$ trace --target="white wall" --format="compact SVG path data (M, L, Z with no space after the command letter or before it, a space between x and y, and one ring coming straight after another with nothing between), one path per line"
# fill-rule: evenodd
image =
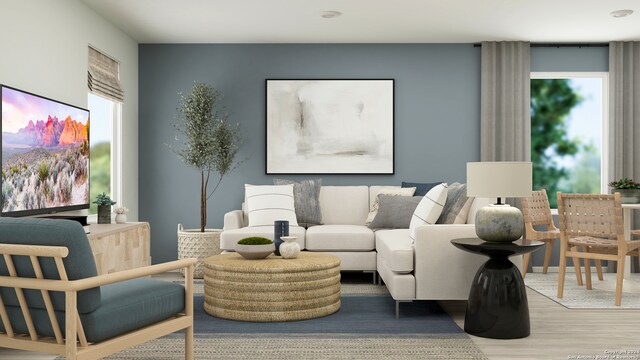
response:
M123 122L123 204L130 209L129 220L137 220L138 216L138 44L127 35L78 0L0 0L0 83L15 87L81 107L87 108L87 76L88 48L89 44L109 55L120 62L120 76L125 95L125 101L122 108Z

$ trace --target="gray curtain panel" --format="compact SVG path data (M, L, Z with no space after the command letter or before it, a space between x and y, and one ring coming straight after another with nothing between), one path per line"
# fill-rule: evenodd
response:
M481 150L480 155L481 161L531 161L530 75L530 42L482 42L481 71ZM521 208L520 203L517 199L506 199L506 203Z
M609 132L608 176L610 182L626 176L636 181L640 180L640 42L609 42ZM638 257L632 257L632 270L638 273ZM640 223L640 216L637 210L635 215L634 228Z
M526 42L482 42L481 72L481 161L530 161L531 134L530 127L530 44Z

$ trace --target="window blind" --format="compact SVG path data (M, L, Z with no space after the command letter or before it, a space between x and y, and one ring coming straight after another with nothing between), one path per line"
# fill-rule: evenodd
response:
M124 94L119 79L119 66L118 62L108 56L89 46L88 86L89 90L95 94L106 97L112 100L120 102L124 102Z

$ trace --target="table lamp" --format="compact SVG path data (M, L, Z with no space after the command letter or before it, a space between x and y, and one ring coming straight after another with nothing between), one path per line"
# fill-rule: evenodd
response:
M502 197L530 197L532 190L532 162L508 162L467 162L467 197L482 197L497 198L497 203L486 206L478 210L475 220L475 228L477 236L483 240L491 242L509 242L517 240L524 234L524 224L522 212L517 208L501 202Z

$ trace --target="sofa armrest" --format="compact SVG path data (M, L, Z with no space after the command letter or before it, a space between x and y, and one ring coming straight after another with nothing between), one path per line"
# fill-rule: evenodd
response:
M450 241L455 238L476 237L474 224L438 224L436 225L427 225L417 228L415 244L415 262L414 269L416 281L416 295L418 299L441 300L467 300L469 293L470 287L478 268L486 261L485 257L469 253L456 248Z
M415 258L414 273L416 281L416 295L418 299L445 300L466 300L469 294L470 286L477 271L489 258L485 256L470 253L455 247L450 241L456 238L476 237L474 224L439 224L437 225L426 225L417 228L415 244ZM510 258L512 262L520 267L522 256Z
M232 210L234 211L227 212L224 216L224 223L223 230L228 230L239 229L243 227L243 214L242 210Z

